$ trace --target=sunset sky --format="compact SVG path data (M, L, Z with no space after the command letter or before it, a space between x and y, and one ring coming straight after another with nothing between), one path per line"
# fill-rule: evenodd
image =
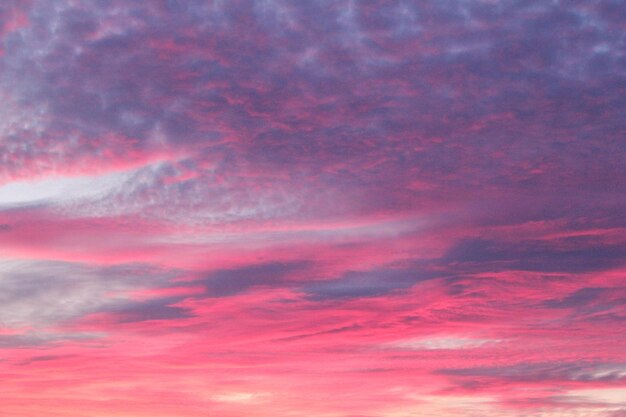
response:
M0 417L626 417L626 3L617 0L0 0Z

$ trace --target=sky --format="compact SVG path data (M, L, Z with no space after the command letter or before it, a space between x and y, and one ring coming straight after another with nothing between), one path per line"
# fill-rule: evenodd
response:
M626 15L623 0L1 0L0 9L0 416L12 417L626 417Z

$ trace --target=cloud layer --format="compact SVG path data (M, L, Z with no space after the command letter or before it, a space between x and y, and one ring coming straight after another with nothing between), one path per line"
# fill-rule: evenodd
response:
M462 416L620 417L626 413L626 366L624 326L626 299L626 163L626 10L619 0L570 1L456 0L434 1L239 0L233 1L8 0L0 4L0 282L0 414L9 417L79 417L322 416L327 417Z

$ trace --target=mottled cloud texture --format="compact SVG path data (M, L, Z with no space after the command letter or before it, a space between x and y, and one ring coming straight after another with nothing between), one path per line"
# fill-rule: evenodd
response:
M0 414L4 417L527 417L620 417L626 414L626 7L622 0L343 0L150 0L3 0L0 5Z

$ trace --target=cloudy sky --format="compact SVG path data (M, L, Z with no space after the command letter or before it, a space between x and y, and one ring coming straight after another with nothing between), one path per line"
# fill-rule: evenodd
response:
M0 1L0 416L18 417L626 417L626 8L621 0L4 0Z

